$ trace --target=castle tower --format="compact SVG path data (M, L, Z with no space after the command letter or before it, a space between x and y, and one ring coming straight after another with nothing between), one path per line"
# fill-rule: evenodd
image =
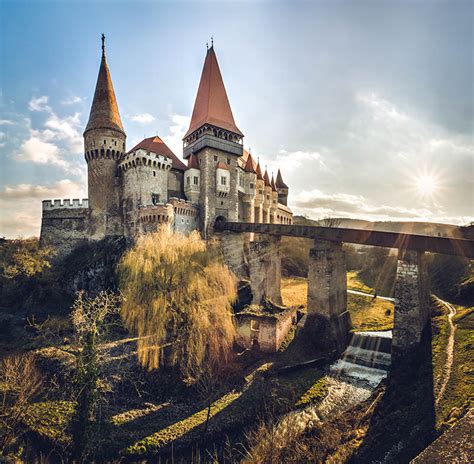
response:
M88 166L88 187L90 222L90 238L99 239L112 235L121 235L123 231L122 221L120 211L120 186L118 174L118 161L125 151L126 134L123 128L110 74L105 55L105 37L102 33L102 57L89 119L84 134L84 144L85 156Z
M287 206L287 201L289 188L288 187L283 180L281 173L279 168L278 171L276 179L275 184L278 194L278 202L284 205Z
M238 159L243 153L243 135L235 123L213 45L207 51L192 115L189 129L183 139L183 153L186 160L193 154L198 158L201 175L200 182L200 194L199 198L201 227L204 237L208 236L212 231L213 224L217 218L224 218L230 221L238 221Z
M255 222L260 223L264 223L264 197L265 193L264 191L265 185L259 161L258 161L256 169L256 184L255 207Z
M186 169L184 176L185 182L184 187L184 191L187 199L194 204L198 204L200 195L200 185L201 175L198 158L196 154L192 154L188 159L188 166Z

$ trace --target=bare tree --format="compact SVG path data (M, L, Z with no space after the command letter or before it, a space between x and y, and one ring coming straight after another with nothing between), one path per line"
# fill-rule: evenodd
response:
M326 227L330 227L334 228L339 227L342 221L340 218L328 217L326 217L318 221L321 226Z
M117 295L107 292L100 292L96 297L91 299L84 296L84 292L80 292L75 300L71 317L76 336L75 342L78 352L76 359L76 372L74 382L76 409L72 422L73 454L76 459L82 459L87 453L90 437L90 425L94 418L95 408L99 397L98 387L101 370L101 361L99 353L99 345L109 327L108 318L119 311L119 303L120 299Z
M41 390L43 382L42 377L36 367L34 355L30 353L21 355L14 355L5 357L0 364L0 451L5 457L22 437L26 431L25 426L25 420L28 415L28 409L32 401Z

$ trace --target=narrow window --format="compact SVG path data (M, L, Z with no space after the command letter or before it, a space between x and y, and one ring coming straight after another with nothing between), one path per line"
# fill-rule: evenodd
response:
M159 202L159 194L155 193L152 193L152 203L153 205L157 205Z
M250 189L254 189L254 184L252 183L250 183Z
M215 155L214 157L214 161L218 161L218 156Z
M198 177L196 176L194 176L193 182L194 180L194 185L198 185Z
M226 185L226 178L225 176L221 176L221 185Z
M189 187L190 183L190 177L187 177L187 184Z
M230 166L231 162L230 158L227 158L227 164L229 164Z
M156 171L153 171L153 176L156 177Z

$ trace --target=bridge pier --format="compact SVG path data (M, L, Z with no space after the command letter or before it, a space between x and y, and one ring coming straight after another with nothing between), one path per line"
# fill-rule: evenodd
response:
M430 296L425 253L421 252L399 249L396 280L394 294L395 299L394 320L392 343L392 359L396 362L407 355L415 354L421 342L423 332L430 320Z
M280 248L281 238L278 236L268 235L265 240L251 242L248 253L248 263L251 291L252 289L252 304L261 304L263 298L267 298L276 304L282 305L281 290L281 255Z
M233 272L240 278L244 278L248 277L248 268L245 255L246 241L246 234L230 232L225 231L214 234L219 243L226 263Z
M319 240L315 240L314 247L310 250L308 270L308 297L307 302L308 310L305 328L309 333L316 332L326 348L336 349L340 354L346 347L350 338L351 321L347 306L347 283L345 259L342 247L342 243Z

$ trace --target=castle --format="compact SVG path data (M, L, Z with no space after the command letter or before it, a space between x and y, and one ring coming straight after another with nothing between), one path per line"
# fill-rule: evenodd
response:
M188 162L186 166L158 136L146 138L130 150L126 151L126 133L122 124L105 52L105 39L102 35L102 57L89 119L84 132L84 150L88 171L88 200L43 200L40 243L51 245L58 249L69 249L84 240L99 240L108 236L123 236L132 241L139 234L155 230L163 223L170 224L174 230L186 233L198 229L206 239L211 233L214 222L221 219L231 221L291 224L293 215L287 205L288 189L279 169L275 179L269 175L243 146L243 134L235 123L213 45L207 51L189 128L183 139L183 157Z

